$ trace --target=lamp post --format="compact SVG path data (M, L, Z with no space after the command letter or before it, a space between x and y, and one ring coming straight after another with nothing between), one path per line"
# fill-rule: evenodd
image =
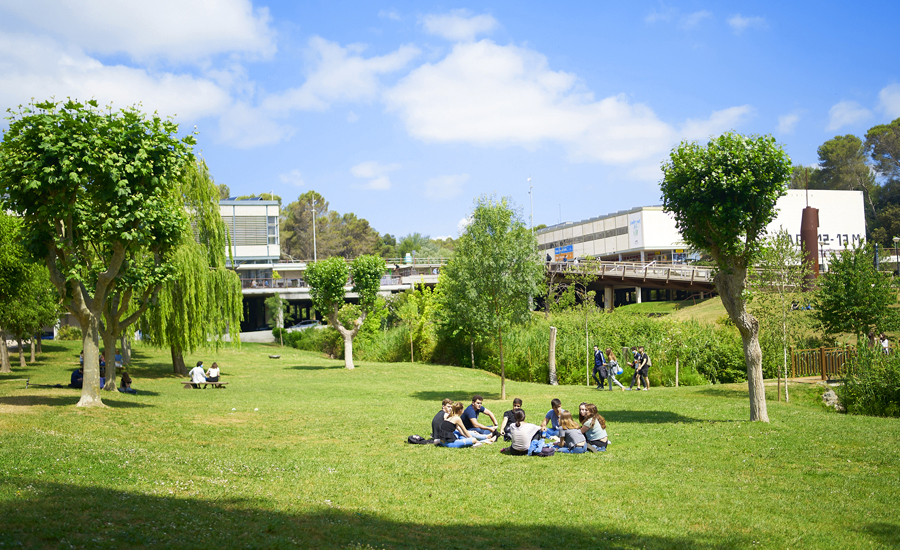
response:
M529 184L529 193L531 208L531 215L530 220L532 233L534 233L533 214L533 195L532 191L533 189L533 185L531 185L531 178L530 176L526 179Z
M313 229L314 253L314 262L317 262L317 258L316 235L316 221L315 200L314 196L311 200L312 213Z
M898 258L898 242L900 242L900 237L895 236L892 240L893 240L895 247L895 270L900 277L900 258Z

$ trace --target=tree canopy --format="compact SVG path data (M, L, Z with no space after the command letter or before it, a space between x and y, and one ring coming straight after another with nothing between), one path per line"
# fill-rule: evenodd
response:
M503 333L511 325L526 322L530 317L530 299L539 292L544 268L538 261L537 241L507 197L499 200L484 195L477 200L465 231L456 242L456 252L448 264L443 268L440 280L443 313L446 322L468 336L473 336L482 332L496 335L500 353L501 399L505 400L505 365L503 355Z
M777 200L786 193L786 187L791 175L791 160L771 136L746 136L726 132L704 146L694 142L683 142L671 152L670 160L662 165L664 176L661 186L665 210L673 214L677 227L688 246L708 252L719 267L714 281L729 316L741 333L747 367L751 420L768 422L758 332L760 323L747 310L743 294L747 286L748 269L761 252L767 224L775 218Z
M85 355L85 379L80 406L100 405L98 333L101 310L122 268L136 265L138 255L153 259L168 252L181 239L186 222L185 211L174 190L184 164L192 158L193 136L176 138L177 124L156 115L148 117L133 106L117 111L99 109L96 101L81 102L70 100L63 103L49 101L36 103L12 112L0 149L0 182L8 195L8 206L24 219L23 241L30 254L45 261L51 277L67 308L81 325ZM168 275L165 263L142 264L143 275L161 283Z

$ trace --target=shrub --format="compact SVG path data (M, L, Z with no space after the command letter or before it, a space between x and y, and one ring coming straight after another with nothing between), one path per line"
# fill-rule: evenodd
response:
M862 348L856 361L851 366L846 376L844 385L838 389L839 398L848 413L871 416L900 417L900 355L895 353L886 356L877 351L871 352L866 348Z
M65 340L78 341L82 340L82 333L81 329L77 327L69 326L63 325L65 326L60 326L57 332L57 340Z

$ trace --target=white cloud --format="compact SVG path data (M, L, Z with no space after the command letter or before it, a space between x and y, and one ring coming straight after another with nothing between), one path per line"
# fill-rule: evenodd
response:
M347 114L346 119L348 123L354 123L358 121L360 117L353 111L349 111Z
M254 8L250 0L156 0L152 2L125 2L118 0L0 0L0 11L7 12L6 18L17 17L43 32L48 32L86 51L102 55L124 53L136 60L163 58L173 62L193 62L221 52L236 52L267 57L275 52L274 33L270 26L270 17L266 8Z
M829 131L837 130L845 126L856 124L865 120L871 117L871 112L854 101L842 101L832 106L829 112L829 122L826 129Z
M468 218L463 217L465 218L460 219L457 225L458 234L461 235L464 233L467 227L471 222L472 221Z
M394 163L383 165L375 161L367 161L356 165L351 168L351 172L355 177L369 180L364 184L359 186L360 188L374 190L389 190L391 187L391 182L388 176L390 172L397 170L402 167L399 163Z
M712 17L712 13L705 10L701 10L682 17L679 22L680 29L691 29L696 27L704 20Z
M762 29L766 28L766 22L764 18L756 16L745 17L739 14L734 14L726 20L736 34L741 34L748 29Z
M900 117L900 84L891 84L882 89L879 94L879 107L886 115L892 119Z
M453 198L461 194L463 186L470 178L469 174L459 174L457 175L445 175L432 178L426 181L424 185L424 194L428 197L440 200Z
M628 163L664 155L679 136L679 131L658 119L651 109L620 94L599 100L585 90L576 76L570 73L549 70L546 57L531 50L512 45L500 46L488 40L457 44L446 58L436 63L427 63L412 71L383 95L388 109L397 112L412 136L431 142L461 142L493 146L516 145L535 147L546 141L555 141L566 145L572 158L610 163ZM707 134L733 127L751 112L747 105L715 112L708 121L689 121L684 128L690 134Z
M365 58L361 54L365 47L361 45L351 45L344 47L319 37L314 37L309 40L308 56L311 67L304 85L267 97L262 104L265 109L272 111L282 111L294 109L305 110L324 110L336 101L369 101L376 97L381 88L379 76L400 70L419 54L419 49L413 46L402 46L390 54Z
M299 169L294 169L286 173L280 174L278 177L281 182L299 187L306 185L304 179Z
M269 113L242 102L237 102L222 112L219 122L219 140L227 143L238 148L248 149L277 143L293 135L294 131L291 127L281 124L271 117Z
M72 97L84 100L95 98L102 104L113 102L114 107L123 107L141 102L144 111L195 119L218 114L232 102L228 92L210 80L189 75L166 72L154 73L144 69L117 65L107 66L74 47L64 47L49 38L39 38L31 35L0 33L0 105L15 105L27 103L33 97L37 100Z
M677 12L674 8L662 8L659 10L654 10L649 13L645 18L645 23L655 23L659 21L667 22L671 20Z
M378 14L379 17L385 18L393 20L398 21L402 19L398 12L394 10L380 10Z
M728 108L713 112L709 119L701 120L690 119L683 124L681 134L684 139L693 140L704 140L726 131L734 129L753 114L753 108L747 105Z
M426 32L439 36L451 41L461 42L472 41L479 35L489 33L498 26L496 19L490 15L485 14L472 17L467 10L455 10L447 14L425 16L420 20Z
M783 115L778 117L778 124L777 131L781 134L792 134L800 118L799 114L794 113Z

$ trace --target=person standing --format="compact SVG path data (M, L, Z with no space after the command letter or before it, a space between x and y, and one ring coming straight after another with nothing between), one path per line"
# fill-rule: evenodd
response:
M889 354L889 342L888 338L884 332L882 332L879 337L881 342L882 350L885 355Z
M631 382L630 386L626 389L631 391L637 382L639 391L640 387L640 378L639 373L640 369L639 352L637 351L637 347L632 346L631 351L633 355L633 360L628 364L634 371Z
M604 382L608 376L608 371L606 363L606 359L603 354L598 345L594 345L594 368L592 374L592 378L597 385L598 390L602 389Z
M619 386L620 390L625 390L624 386L617 380L616 376L618 373L619 367L614 354L611 348L605 349L607 361L607 367L609 378L610 392L613 388L613 383Z
M649 391L649 379L648 377L649 369L652 364L648 354L645 351L644 346L640 346L638 350L640 354L639 364L640 368L638 372L643 383L644 384L643 391Z

